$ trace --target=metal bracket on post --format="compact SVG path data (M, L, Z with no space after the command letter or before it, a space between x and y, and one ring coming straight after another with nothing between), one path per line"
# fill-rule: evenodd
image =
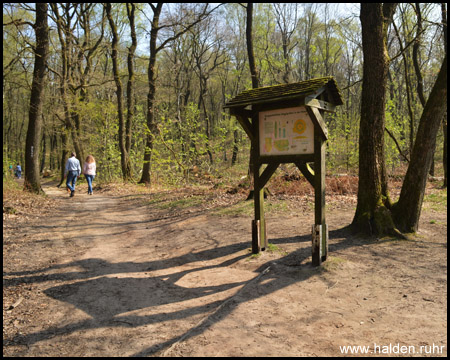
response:
M260 220L252 220L252 253L257 255L260 251L261 245L261 233Z
M327 224L323 224L322 227L322 232L321 255L321 260L322 262L326 261L328 253L328 229Z
M260 241L261 250L264 251L265 251L268 245L267 232L266 223L265 218L263 222L263 227L260 226ZM261 234L261 231L262 232L264 233Z
M322 256L322 225L320 225L314 224L316 225L312 225L312 265L314 266L318 266L321 264Z

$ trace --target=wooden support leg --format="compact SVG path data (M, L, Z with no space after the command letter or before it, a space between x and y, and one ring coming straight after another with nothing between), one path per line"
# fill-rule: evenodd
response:
M327 224L321 225L312 225L312 266L318 266L327 259L328 247L328 232Z
M258 208L259 206L259 210L256 209L256 204L255 207L255 211L257 211L258 215L257 214L257 219L259 222L259 232L260 246L262 251L266 250L267 245L266 226L264 208L264 190L263 188L258 190L257 194L255 189L255 205L257 202L259 203ZM258 201L256 200L256 196L260 200Z
M328 234L325 216L325 142L323 138L315 127L314 146L314 177L315 199L315 223L313 229L313 239L312 254L313 258L312 260L313 266L319 266L321 262L325 260L327 256L328 242Z
M322 233L322 226L320 225L313 225L312 228L312 265L315 266L319 266L321 263Z
M260 235L260 221L258 220L252 220L252 252L253 254L257 254L259 253L261 248Z
M252 225L252 251L254 254L259 253L260 249L264 251L267 246L266 230L264 210L264 189L260 178L261 172L260 174L261 166L256 164L254 174L254 199L255 219Z

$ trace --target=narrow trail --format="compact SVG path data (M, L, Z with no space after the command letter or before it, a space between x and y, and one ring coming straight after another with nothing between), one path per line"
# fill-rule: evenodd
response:
M233 296L246 282L258 276L254 271L245 269L230 269L226 266L242 258L242 253L236 257L236 250L247 255L242 245L235 246L231 245L215 250L208 245L218 245L219 239L212 235L209 226L197 228L198 223L205 221L205 216L171 219L157 212L151 215L145 206L124 196L111 196L95 193L91 196L78 191L72 199L66 191L51 184L42 186L47 195L62 200L62 206L47 220L51 225L44 225L49 231L47 235L51 242L53 265L48 268L27 272L30 282L39 283L39 293L47 296L45 309L41 313L33 332L22 337L19 342L27 344L27 349L16 354L24 356L58 356L70 354L74 356L117 356L150 355L165 349L187 333L193 324L197 324L214 312L223 302ZM224 224L218 231L228 228L230 224ZM201 244L196 243L199 235L203 238Z

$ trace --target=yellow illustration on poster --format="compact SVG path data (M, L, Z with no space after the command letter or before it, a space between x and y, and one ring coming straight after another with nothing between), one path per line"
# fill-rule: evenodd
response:
M271 155L313 154L314 150L314 129L313 124L305 108L304 106L259 112L259 129L260 151L260 156Z

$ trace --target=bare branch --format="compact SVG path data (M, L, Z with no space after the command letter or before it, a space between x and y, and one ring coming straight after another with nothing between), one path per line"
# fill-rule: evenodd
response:
M24 21L21 19L15 19L10 22L2 24L4 25L2 26L8 26L13 25L15 26L28 25L34 28L34 24L30 22L26 21Z
M164 48L167 44L176 39L187 32L197 24L200 22L218 8L224 4L222 3L221 3L209 11L207 11L208 5L207 3L201 14L199 14L197 19L196 20L174 35L165 40L158 48L157 46L156 52L158 52Z
M426 31L424 30L420 31L422 32L418 32L414 38L404 46L402 50L397 54L391 58L390 59L391 62L401 56L402 56L405 51L412 45L417 41L421 34L422 34Z
M385 129L385 130L392 139L393 139L394 143L395 143L400 155L402 156L405 161L409 163L409 160L407 156L403 153L399 144L395 137L392 133L386 126Z

